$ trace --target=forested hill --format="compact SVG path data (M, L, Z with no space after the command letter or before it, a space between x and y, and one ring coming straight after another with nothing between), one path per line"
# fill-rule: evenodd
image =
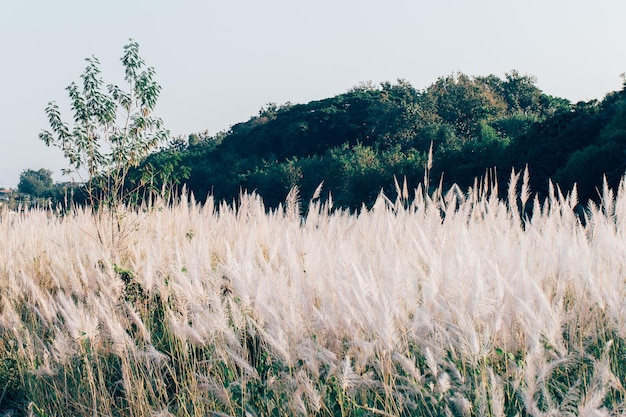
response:
M432 180L437 184L442 176L445 187L455 183L465 188L489 169L496 167L500 185L505 188L512 168L519 170L529 166L532 191L545 195L549 178L568 189L577 181L581 201L596 197L605 172L611 186L616 186L626 167L626 89L608 94L603 100L575 103L545 94L536 86L534 78L513 71L502 78L493 75L478 77L456 74L440 78L425 90L418 90L406 82L361 85L335 97L303 104L266 105L256 116L217 135L196 134L173 140L168 147L148 158L141 167L154 174L151 181L173 181L185 184L201 201L209 193L220 199L232 200L243 190L256 190L270 207L283 201L290 188L297 185L304 200L308 200L323 180L324 195L331 191L335 205L353 208L372 203L382 188L393 198L395 192L394 179L406 177L410 188L416 186L423 179L429 148L433 146Z

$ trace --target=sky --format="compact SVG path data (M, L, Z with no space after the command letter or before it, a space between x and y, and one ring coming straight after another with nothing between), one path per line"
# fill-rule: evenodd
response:
M78 82L88 56L99 58L105 83L123 84L123 69L119 60L130 37L139 43L141 57L156 70L156 81L163 87L154 115L161 117L173 136L205 131L216 133L253 116L267 103L304 103L340 94L361 83L406 80L419 90L427 87L440 77L459 72L476 76L494 74L501 77L512 70L537 77L537 86L548 94L575 101L601 99L605 94L622 88L626 62L624 50L626 2L622 0L378 0L233 0L229 1L153 0L110 0L101 2L80 0L7 0L0 3L0 187L16 187L22 170L46 168L52 170L55 181L62 181L61 170L70 167L59 150L47 147L37 136L42 129L49 129L44 109L49 101L58 101L64 120L72 120L65 88L73 81Z

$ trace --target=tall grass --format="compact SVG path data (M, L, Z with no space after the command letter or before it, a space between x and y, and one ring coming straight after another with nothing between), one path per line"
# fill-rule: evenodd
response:
M614 194L605 187L601 206L590 205L583 222L575 213L576 193L565 196L554 186L545 201L528 202L527 176L517 194L518 176L513 174L507 199L499 199L488 185L477 182L471 190L425 193L420 186L411 202L405 189L395 203L381 195L373 208L353 214L331 210L328 203L311 202L306 217L300 217L297 195L291 194L284 207L268 213L257 195L243 195L237 205L185 201L140 212L128 212L124 222L130 226L113 247L97 239L99 227L87 209L57 218L39 210L11 216L5 212L0 223L0 413L6 415L89 416L255 416L303 415L320 416L616 415L625 413L623 384L626 377L626 190L624 182Z

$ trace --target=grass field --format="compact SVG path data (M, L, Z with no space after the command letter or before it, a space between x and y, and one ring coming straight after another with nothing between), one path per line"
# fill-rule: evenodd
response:
M410 203L406 197L393 202L381 196L373 208L356 214L330 210L327 204L312 203L303 218L295 194L279 210L267 213L258 195L243 195L236 205L184 202L154 206L141 212L128 211L119 221L99 220L87 210L56 217L37 210L17 215L4 212L0 224L0 415L69 416L450 416L490 415L494 416L617 415L625 414L626 339L626 186L613 193L606 188L601 206L590 205L582 222L574 213L575 198L555 191L543 201L528 201L528 189L514 178L508 196L499 198L478 182L472 190L425 194L419 187Z

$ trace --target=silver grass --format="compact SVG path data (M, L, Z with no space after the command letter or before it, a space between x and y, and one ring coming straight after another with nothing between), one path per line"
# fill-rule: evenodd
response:
M511 211L512 215L517 218L519 216L519 212L517 204L518 193L517 192L517 185L519 181L520 173L516 173L514 169L511 172L507 193L507 198L508 206Z
M56 296L56 302L58 306L59 312L62 316L65 324L69 333L76 342L80 343L86 339L93 343L97 340L100 333L100 322L97 316L93 314L87 309L76 303L63 292L59 292Z
M140 338L140 342L148 342L152 339L149 331L145 324L136 310L131 306L127 303L123 303L123 310L125 315L128 319L130 324L136 326L138 331L137 333ZM119 343L121 346L126 338L116 333L120 332L121 330L113 324L109 324L109 328L112 332L113 341ZM107 319L101 315L102 319L105 323L109 323L110 320Z
M56 362L62 365L66 365L70 364L72 358L77 352L75 344L68 337L68 336L57 328L56 331L56 335L51 345L51 352L55 361Z
M495 358L494 348L521 355L520 363L506 358L507 374L486 374L481 393L489 400L470 404L472 413L483 411L502 416L502 386L509 377L530 414L543 415L537 403L554 371L573 361L569 339L594 340L606 334L626 335L623 276L626 272L626 202L623 181L616 193L603 189L602 205L589 207L585 225L577 220L574 210L577 199L575 191L565 195L553 184L543 208L537 196L522 229L513 211L530 200L527 174L524 170L520 193L507 195L508 203L495 197L495 187L488 181L477 181L470 191L430 192L419 185L410 207L391 203L382 195L376 208L355 215L318 206L304 222L293 209L267 212L259 197L243 195L239 205L215 203L209 198L204 206L187 202L147 213L128 235L118 258L109 258L111 248L98 246L86 212L60 221L37 212L23 214L19 221L0 223L0 294L0 329L15 339L25 364L49 363L51 368L68 362L82 341L90 340L99 353L123 355L129 387L145 376L131 373L130 358L137 360L157 375L162 366L171 366L150 343L152 338L139 303L124 301L124 284L113 270L114 263L132 271L148 296L160 295L168 333L184 358L195 348L216 347L216 358L252 379L256 371L246 351L245 336L255 337L276 363L289 367L302 362L307 379L275 379L273 384L294 393L299 387L303 403L312 414L325 395L306 385L326 375L336 375L348 392L385 388L368 371L387 375L392 381L435 381L434 389L473 383L473 375L448 363L448 354L470 365ZM575 413L603 415L602 404L610 387L621 387L600 362L587 391L571 386L567 401L548 400L548 415ZM409 352L425 356L427 369L422 376ZM208 371L210 363L189 362L190 375ZM54 337L38 339L34 322L50 328ZM395 404L409 404L410 399L398 392ZM226 392L218 402L225 407L233 406ZM205 390L220 391L198 378ZM151 410L167 410L156 400ZM406 186L398 184L402 197Z
M491 408L491 415L495 417L505 417L505 401L504 392L502 386L502 382L500 378L494 373L493 369L489 368L489 393Z
M439 373L439 369L431 348L430 347L426 347L425 352L424 352L426 360L426 364L431 375L435 377L437 377Z
M454 407L458 410L458 414L464 417L468 417L472 415L473 407L472 403L465 396L459 392L457 392L452 396L451 401Z
M526 165L524 169L523 174L522 185L520 193L520 199L522 207L522 211L525 207L527 202L531 195L529 183L530 178L529 173L528 166Z
M294 394L301 402L303 397L306 398L307 402L310 406L312 413L319 413L322 407L322 399L321 395L315 387L313 382L306 373L301 370L296 373L296 382L298 387ZM307 407L303 406L304 414L306 414Z
M323 187L324 181L322 181L316 188L311 198L312 201L314 201L320 198L322 189Z
M174 417L174 414L170 413L169 410L165 409L163 409L161 410L155 411L150 414L150 417Z
M446 372L442 372L437 378L437 390L441 393L445 395L450 389L451 387L451 382L450 375Z
M247 376L255 379L259 379L259 375L257 370L251 366L247 360L238 353L234 351L227 347L224 349L225 351L236 366L240 368L242 372Z
M358 375L354 371L352 367L350 357L346 355L342 363L341 374L340 372L339 379L342 390L347 391L357 386L359 379Z
M609 187L606 175L603 175L603 184L601 198L601 203L605 214L609 219L613 219L614 214L615 214L614 210L615 200L613 190Z

